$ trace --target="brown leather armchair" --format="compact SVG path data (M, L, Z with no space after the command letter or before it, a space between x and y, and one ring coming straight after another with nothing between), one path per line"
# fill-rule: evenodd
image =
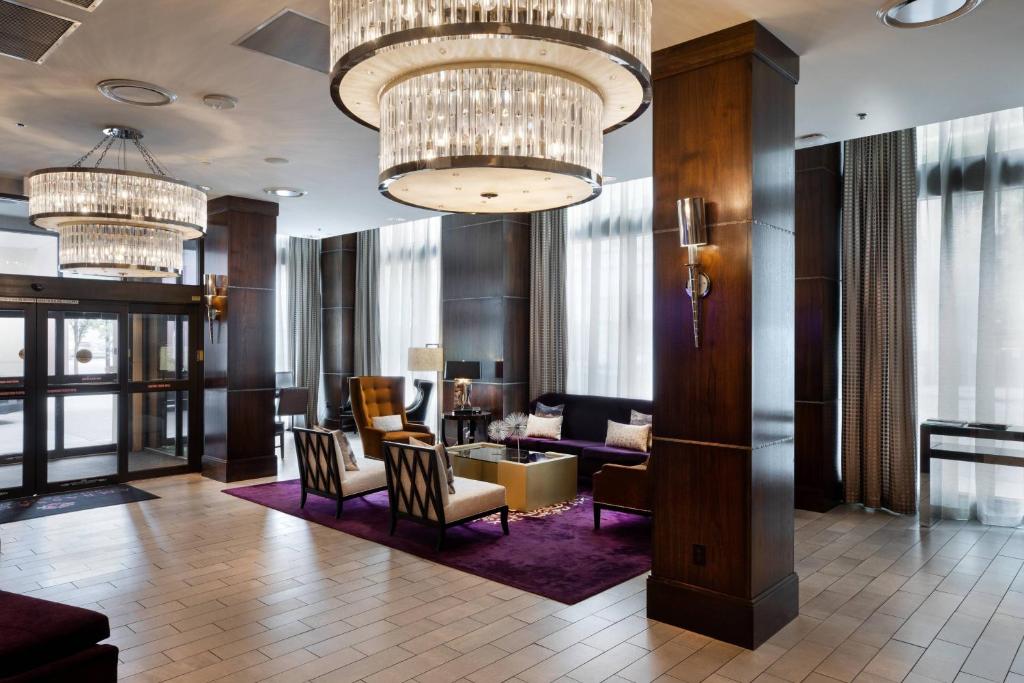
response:
M383 459L382 442L387 441L407 443L410 437L433 445L435 437L427 426L410 422L406 416L404 395L405 379L401 377L387 377L364 376L350 378L349 382L352 411L356 426L362 442L364 453L367 457ZM373 418L388 415L400 415L403 423L403 430L387 432L373 428Z
M653 483L648 475L649 460L641 464L630 466L614 464L605 464L593 476L593 508L595 529L600 529L600 513L602 509L607 509L648 516L652 515L653 501Z

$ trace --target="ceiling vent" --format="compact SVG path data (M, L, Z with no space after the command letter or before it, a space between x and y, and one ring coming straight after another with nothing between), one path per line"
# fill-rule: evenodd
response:
M42 64L63 39L77 28L80 23L46 12L21 5L10 0L0 0L0 54L26 61Z
M89 11L93 11L103 0L60 0L61 2Z
M244 36L234 44L241 47L265 54L310 69L323 73L329 73L330 55L330 33L327 25L286 8Z

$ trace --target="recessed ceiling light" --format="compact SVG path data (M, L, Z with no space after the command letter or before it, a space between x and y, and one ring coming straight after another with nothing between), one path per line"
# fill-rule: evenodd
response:
M199 185L198 187L205 192L210 192L212 188L209 186L203 185Z
M164 87L149 83L130 79L109 79L99 82L96 86L99 92L108 98L116 102L151 107L168 105L177 99L177 95Z
M263 160L269 164L288 164L289 160L285 158L281 157L268 157Z
M22 122L16 122L16 126L20 128L22 128L26 127L26 124Z
M604 176L602 180L606 183L612 183L618 180L619 179L615 176Z
M876 13L878 19L888 26L896 28L919 28L931 26L951 21L965 15L980 6L984 0L888 0Z
M238 99L232 96L223 94L208 94L202 97L203 103L208 107L215 110L230 110L235 108L238 103Z
M262 190L267 194L284 198L293 198L305 196L307 192L298 188L280 187L269 187Z

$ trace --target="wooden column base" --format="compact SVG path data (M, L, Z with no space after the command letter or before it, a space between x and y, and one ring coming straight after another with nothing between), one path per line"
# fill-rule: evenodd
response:
M219 482L228 483L277 475L279 457L266 457L224 460L210 456L204 455L202 459L202 474ZM287 439L291 435L286 435Z
M749 649L756 649L797 616L799 611L798 576L793 572L751 601L678 582L652 576L647 581L648 618L670 624Z

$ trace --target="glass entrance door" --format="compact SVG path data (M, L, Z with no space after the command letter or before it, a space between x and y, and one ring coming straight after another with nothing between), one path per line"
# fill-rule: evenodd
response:
M189 434L201 434L200 411L194 399L199 389L196 350L199 341L198 308L183 305L13 302L0 300L0 499L182 472L198 467L198 449L189 447Z
M37 464L41 469L38 476L45 490L58 490L75 486L92 485L116 480L120 471L119 454L122 440L124 372L125 324L125 306L82 305L73 309L48 306L39 307L40 324L45 325L44 335L47 353L44 389L46 397L45 420L45 457Z
M27 417L33 402L33 374L29 369L33 367L35 346L32 342L34 326L34 305L22 303L0 302L0 499L17 497L31 492L34 480L31 468L34 437L31 422Z

